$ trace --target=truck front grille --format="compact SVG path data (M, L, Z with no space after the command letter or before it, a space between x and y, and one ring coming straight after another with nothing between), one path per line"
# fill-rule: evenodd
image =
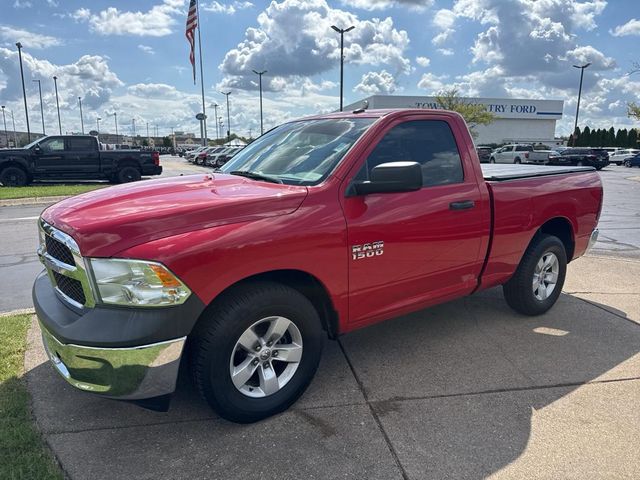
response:
M75 262L73 258L73 255L68 247L62 243L48 235L45 235L45 240L46 252L54 258L68 265L74 266Z
M92 308L95 304L94 297L86 270L84 260L80 254L79 247L73 238L44 221L40 218L39 222L40 236L40 245L38 249L38 254L46 269L51 282L59 298L64 302L77 309Z
M86 300L81 282L72 278L66 276L54 271L53 276L57 287L61 292L72 300L81 305L85 305Z

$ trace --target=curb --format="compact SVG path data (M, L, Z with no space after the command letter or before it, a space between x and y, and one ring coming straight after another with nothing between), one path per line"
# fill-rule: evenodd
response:
M1 312L0 314L0 318L5 317L22 314L35 314L35 312L34 308L27 308L25 309L21 309L5 312Z
M71 195L66 196L54 196L36 197L32 197L13 199L0 200L0 207L5 206L35 205L56 203L57 202L71 197Z

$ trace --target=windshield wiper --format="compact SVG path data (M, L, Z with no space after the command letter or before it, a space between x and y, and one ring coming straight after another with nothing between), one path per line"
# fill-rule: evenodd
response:
M242 176L248 178L258 180L262 180L274 183L283 184L283 181L277 178L251 171L245 170L235 170L230 172L228 174Z

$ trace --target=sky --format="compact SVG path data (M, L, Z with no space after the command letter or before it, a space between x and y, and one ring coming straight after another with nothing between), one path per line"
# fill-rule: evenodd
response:
M215 137L214 103L227 129L226 103L221 91L229 91L231 130L243 136L256 135L260 129L258 77L252 70L266 70L263 80L265 130L293 118L339 108L340 37L330 26L356 27L345 35L345 105L374 94L431 95L452 87L469 96L564 100L564 114L555 134L567 135L573 128L580 72L571 65L592 62L585 71L580 114L580 126L628 128L638 124L626 116L626 103L640 100L640 73L630 73L640 58L640 11L636 0L283 0L269 2L239 0L199 0L205 94L210 137ZM146 136L146 124L166 136L173 129L199 133L195 115L202 110L200 72L194 85L185 28L188 0L0 0L0 102L14 112L17 129L26 129L16 41L21 41L31 130L42 132L38 86L33 80L41 79L46 133L58 132L53 76L57 76L63 132L80 131L79 95L82 101L86 129L95 128L97 118L101 118L100 131L115 131L113 112L117 113L120 134L132 134L134 118L138 133Z

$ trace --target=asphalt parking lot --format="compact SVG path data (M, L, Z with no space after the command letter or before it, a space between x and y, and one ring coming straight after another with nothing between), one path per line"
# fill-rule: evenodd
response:
M40 429L70 478L263 478L268 479L330 478L433 479L450 478L640 478L640 353L640 177L640 171L609 166L602 174L606 198L600 223L601 237L591 255L571 263L564 292L555 308L541 317L529 318L511 312L496 289L364 329L326 343L321 367L308 392L288 412L254 425L235 425L216 417L196 393L183 371L171 410L165 414L146 411L132 405L105 400L75 390L62 381L47 362L35 323L26 357L26 377L33 400L33 412ZM34 221L42 207L0 207L0 224L5 254L0 276L13 279L16 294L27 292L39 266L33 252L36 240ZM29 296L21 306L30 306ZM7 299L0 297L4 311Z

